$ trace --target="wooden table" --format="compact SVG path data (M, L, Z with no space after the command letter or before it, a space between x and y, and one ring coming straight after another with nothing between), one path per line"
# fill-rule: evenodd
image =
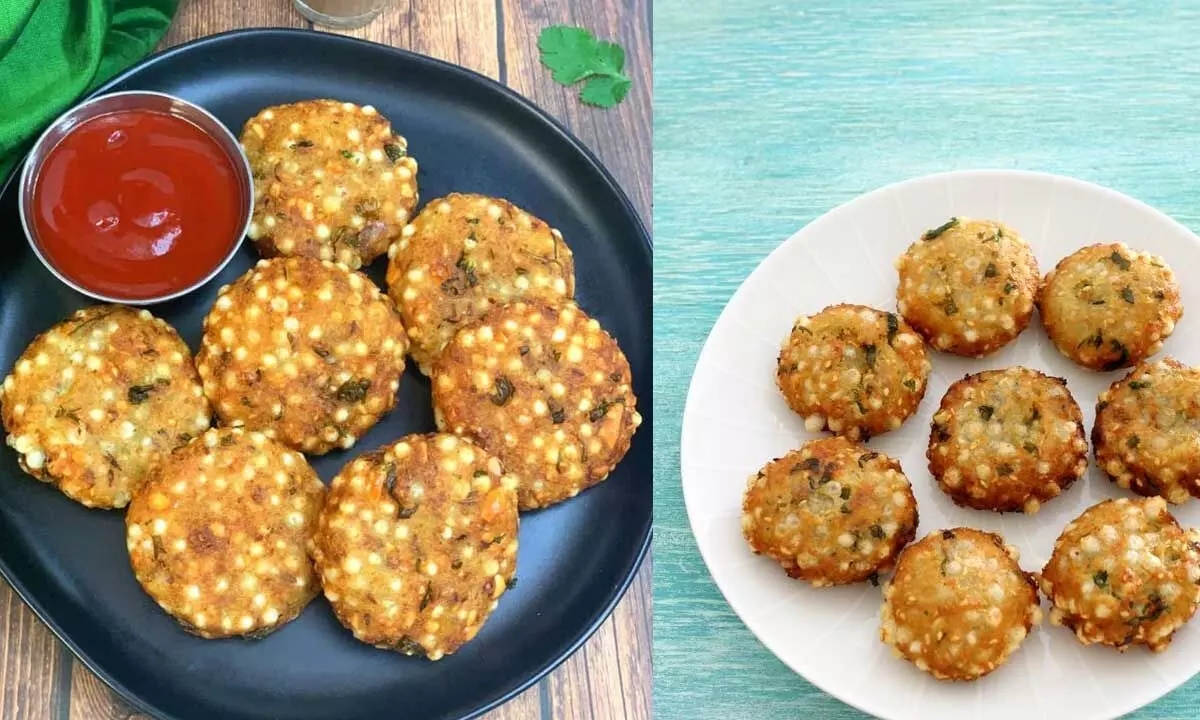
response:
M345 34L412 50L463 65L509 85L558 118L603 160L649 223L651 187L651 108L649 0L393 0L387 11L368 26ZM484 717L488 719L641 719L650 717L650 562L646 562L623 601L587 644L539 684ZM11 720L142 718L73 657L4 584L0 585L0 718ZM573 91L554 84L537 59L536 38L542 26L565 22L589 27L602 38L619 38L627 53L627 69L635 83L627 100L615 110L599 111L580 105ZM226 30L258 26L313 27L293 9L290 0L183 0L173 25L161 46L167 47Z
M655 206L657 242L655 250L655 473L654 682L656 716L694 720L788 719L857 720L867 716L826 695L787 668L758 642L721 597L696 548L682 503L678 438L689 381L703 342L732 293L769 251L824 212L884 184L939 171L985 167L1037 170L1066 174L1110 186L1155 206L1195 231L1200 230L1200 125L1195 120L1200 76L1192 59L1200 55L1200 3L1090 2L1067 0L848 2L844 0L657 0L655 11ZM1128 720L1196 720L1200 715L1199 676ZM1136 665L1141 649L1125 658Z

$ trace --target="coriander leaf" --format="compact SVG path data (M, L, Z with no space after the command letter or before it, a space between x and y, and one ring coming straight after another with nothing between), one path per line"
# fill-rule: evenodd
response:
M600 41L590 64L593 72L600 75L613 76L623 74L625 59L624 51L621 46L610 42Z
M545 28L539 36L538 44L542 63L551 70L555 81L567 86L586 81L580 93L580 100L586 104L604 108L612 107L621 102L632 86L632 80L624 74L625 56L623 48L615 43L599 40L586 29L572 26L557 25Z
M560 25L545 28L539 36L538 44L542 63L551 70L555 81L565 85L571 85L596 73L595 64L601 45L588 30L582 28Z
M948 230L956 226L959 221L957 217L951 217L950 220L935 228L927 230L922 236L922 240L928 241L938 237Z
M604 108L613 107L622 101L632 85L631 79L623 77L594 77L588 80L580 94L580 98L584 103Z

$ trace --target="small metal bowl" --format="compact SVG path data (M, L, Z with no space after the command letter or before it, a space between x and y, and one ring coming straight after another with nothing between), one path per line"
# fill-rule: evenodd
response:
M155 304L180 297L205 284L218 274L239 251L252 217L254 202L253 181L248 159L236 137L214 116L199 106L169 94L147 91L123 91L95 97L74 107L55 120L40 136L26 160L21 174L19 211L23 229L32 249L44 266L62 282L80 293L100 301L138 306ZM97 117L128 110L144 110L172 115L186 120L200 129L215 141L225 152L234 166L245 219L226 256L201 280L183 289L159 296L133 299L109 296L82 286L68 278L53 265L42 251L35 226L32 221L34 193L45 158L60 141L82 123Z

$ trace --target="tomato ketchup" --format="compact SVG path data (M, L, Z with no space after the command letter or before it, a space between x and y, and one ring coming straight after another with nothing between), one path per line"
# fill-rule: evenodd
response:
M68 132L44 159L33 190L33 223L40 252L61 274L81 287L117 299L140 300L179 292L201 281L223 261L237 240L245 220L244 200L234 162L217 141L191 122L169 114L147 110L125 110L89 119Z

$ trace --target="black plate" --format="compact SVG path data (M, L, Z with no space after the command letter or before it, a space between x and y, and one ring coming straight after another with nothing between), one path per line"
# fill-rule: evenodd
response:
M170 718L269 718L342 720L379 717L442 718L470 716L497 705L536 681L582 644L607 616L632 579L649 544L651 519L651 253L649 237L625 196L595 158L548 116L509 90L475 73L419 55L343 37L306 31L254 30L215 36L164 52L117 78L98 92L139 89L168 92L203 105L234 131L263 106L316 97L332 97L376 106L408 140L420 166L420 193L426 201L457 189L504 196L560 228L575 254L579 303L618 338L629 359L644 421L630 452L608 481L564 504L522 517L517 587L506 594L478 637L455 655L434 664L361 645L339 625L324 598L318 598L294 621L263 641L205 641L187 635L141 591L128 565L121 513L87 510L21 472L13 450L0 450L0 572L43 620L92 670L143 711ZM17 217L16 182L10 182L0 199L0 374L6 374L26 345L38 334L88 302L47 273L27 246ZM351 450L315 459L313 466L328 481L347 460L407 433L433 429L428 382L411 369L402 380L398 407ZM249 243L217 279L183 299L151 308L175 326L194 350L198 345L201 323L220 286L235 279L257 259ZM370 267L370 275L382 282L384 260Z

